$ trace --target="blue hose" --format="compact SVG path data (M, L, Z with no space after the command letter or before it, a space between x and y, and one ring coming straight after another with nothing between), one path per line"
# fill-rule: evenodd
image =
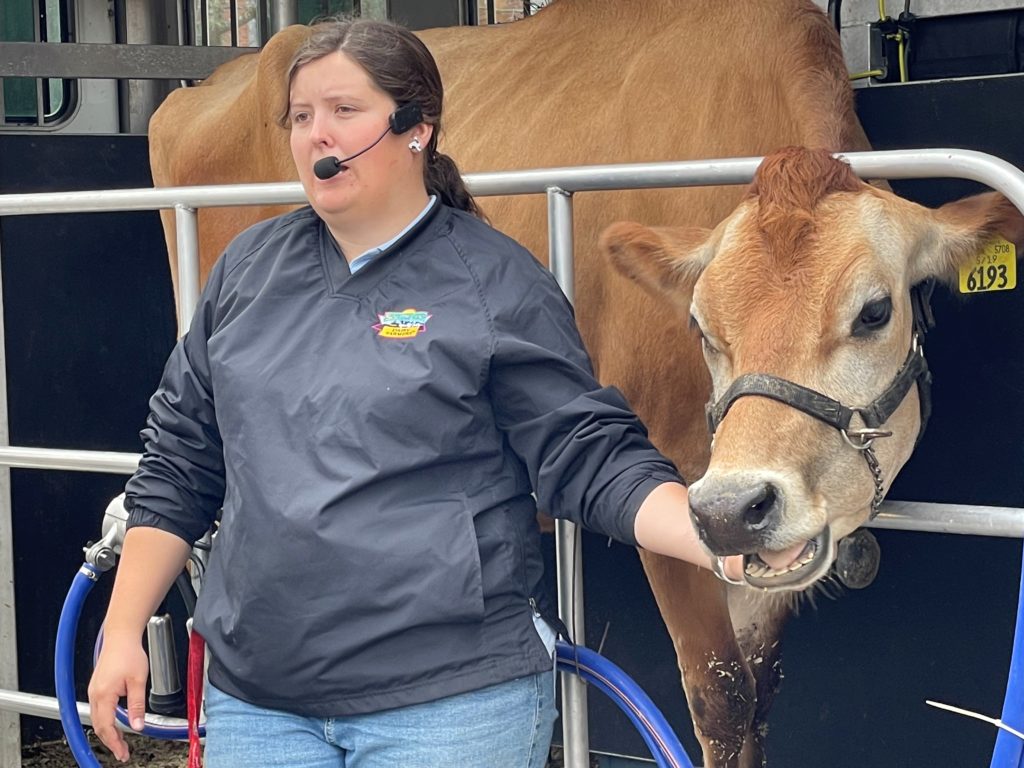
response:
M1022 557L1022 571L1014 638L1006 693L1001 718L1004 723L1020 731L1024 729L1024 557ZM1017 736L999 728L990 768L1022 768L1024 764L1024 744Z
M611 698L629 718L643 737L659 768L694 768L681 744L662 714L642 689L616 665L590 649L558 641L556 645L557 668L564 672L577 674L586 681L591 683Z
M93 587L101 572L85 562L76 574L63 606L57 630L55 668L55 682L61 723L72 754L82 768L101 768L87 741L78 712L74 670L74 650L78 623L85 598Z

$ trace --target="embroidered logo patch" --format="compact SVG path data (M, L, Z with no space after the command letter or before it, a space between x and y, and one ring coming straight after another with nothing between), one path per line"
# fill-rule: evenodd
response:
M378 332L378 336L388 338L412 338L425 331L427 321L432 317L430 313L409 308L401 311L389 311L378 315L379 322L371 327Z

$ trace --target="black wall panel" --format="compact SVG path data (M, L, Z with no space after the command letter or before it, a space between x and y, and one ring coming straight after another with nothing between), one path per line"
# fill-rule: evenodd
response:
M175 337L172 289L158 213L152 212L3 217L0 221L0 233L11 445L138 452L148 403ZM100 536L100 524L107 502L122 490L125 478L119 475L12 469L12 487L20 688L28 692L53 695L53 643L63 597L83 559L82 546ZM8 193L151 187L145 136L33 136L0 134L0 191ZM82 701L91 664L91 639L95 637L113 579L102 579L86 605L77 663ZM23 718L25 741L60 732L54 721Z

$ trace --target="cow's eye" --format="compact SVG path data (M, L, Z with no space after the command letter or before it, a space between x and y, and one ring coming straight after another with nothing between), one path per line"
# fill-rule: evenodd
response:
M701 339L702 349L705 355L717 355L719 351L707 338L706 336L702 336Z
M690 330L695 331L701 340L702 347L709 347L707 337L695 316L691 314L688 323Z
M862 308L857 319L853 324L852 335L856 337L864 337L883 327L889 322L892 312L892 302L889 296L866 303Z
M690 314L688 323L690 330L696 331L701 338L704 338L704 333L694 315Z
M711 342L693 315L691 315L689 319L689 326L692 330L696 331L700 338L702 350L706 354L716 354L720 351Z

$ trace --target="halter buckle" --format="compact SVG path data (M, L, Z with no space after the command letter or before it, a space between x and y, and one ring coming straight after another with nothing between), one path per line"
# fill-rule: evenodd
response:
M856 429L839 429L840 433L847 444L856 450L863 451L871 448L876 439L892 436L892 431L876 428L865 428ZM865 409L861 407L852 407L850 410L862 418L863 420Z
M875 439L892 436L892 432L887 430L864 428L865 429L844 430L840 430L840 433L846 443L854 449L863 451L871 447Z

